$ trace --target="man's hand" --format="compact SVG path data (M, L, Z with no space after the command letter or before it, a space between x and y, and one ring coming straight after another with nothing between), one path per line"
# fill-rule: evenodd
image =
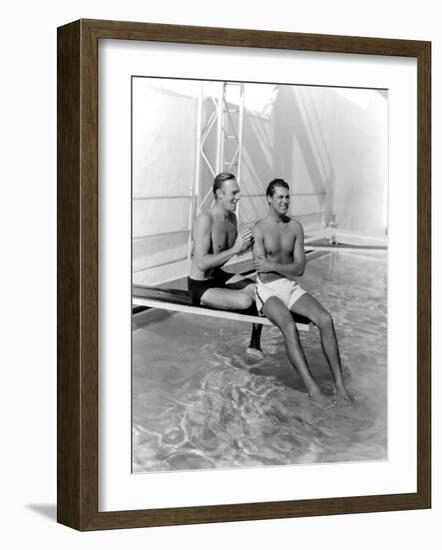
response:
M254 259L254 266L257 273L266 273L274 271L274 265L267 259L268 258L255 256Z
M245 229L239 233L233 246L235 254L239 254L250 248L251 244L252 234L250 229Z

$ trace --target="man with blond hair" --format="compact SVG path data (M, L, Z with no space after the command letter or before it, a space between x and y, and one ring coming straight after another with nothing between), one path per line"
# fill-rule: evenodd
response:
M196 220L193 232L193 250L190 273L188 280L188 289L194 305L202 306L225 310L248 310L253 306L255 291L255 283L248 279L230 285L227 280L233 276L225 272L222 268L231 258L251 248L251 232L249 228L238 233L238 224L235 212L240 198L240 189L234 174L223 172L216 176L213 184L214 204L210 209L200 214ZM248 351L257 355L261 354L260 345L260 337L262 325L254 324Z

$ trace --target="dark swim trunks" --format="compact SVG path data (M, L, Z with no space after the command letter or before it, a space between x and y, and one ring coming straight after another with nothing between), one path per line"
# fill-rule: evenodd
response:
M203 295L208 289L213 288L224 288L226 285L226 281L233 276L221 270L220 269L215 276L209 279L205 280L196 280L188 277L188 290L192 300L192 304L197 306L201 306L201 299Z

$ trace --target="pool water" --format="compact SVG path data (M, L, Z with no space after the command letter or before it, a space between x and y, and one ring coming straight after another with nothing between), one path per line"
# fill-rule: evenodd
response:
M327 253L309 263L300 284L317 298L333 314L347 388L355 398L354 404L323 411L312 405L298 375L288 361L281 333L276 327L264 327L262 337L263 358L257 360L245 354L251 328L250 324L187 314L152 310L144 314L144 322L133 330L133 472L245 467L291 464L386 460L387 456L387 269L386 254L372 257L339 251ZM317 328L300 335L312 373L325 393L332 393L331 373L322 352Z

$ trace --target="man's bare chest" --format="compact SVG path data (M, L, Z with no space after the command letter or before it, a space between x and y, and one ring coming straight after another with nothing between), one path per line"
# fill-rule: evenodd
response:
M218 253L232 247L235 241L237 234L236 225L230 221L215 221L212 227L211 236L213 252Z
M273 227L264 234L264 241L266 252L274 255L282 253L287 254L292 254L294 247L296 238L296 234L291 227L284 226L280 227Z

